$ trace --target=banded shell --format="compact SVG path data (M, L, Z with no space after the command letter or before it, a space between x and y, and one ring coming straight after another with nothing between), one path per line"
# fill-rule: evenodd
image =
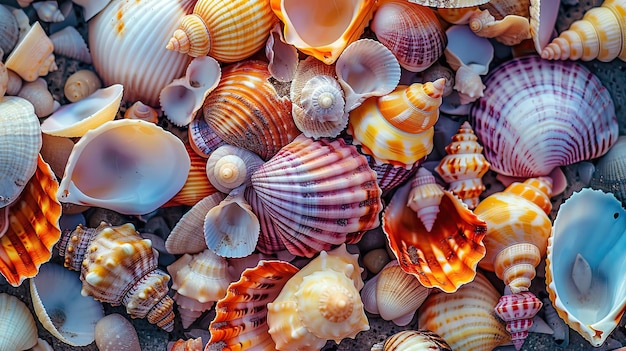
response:
M470 109L470 121L478 138L484 147L484 155L494 171L508 176L529 177L547 175L556 167L596 158L606 153L617 140L618 128L614 105L609 93L596 76L579 63L566 61L549 61L533 56L512 59L497 68L486 78L484 95Z
M25 303L21 301L16 297L5 293L0 293L0 309L2 312L0 315L0 349L5 350L16 350L20 351L29 349L33 347L37 344L37 326L31 313Z
M208 124L202 113L198 113L197 117L188 125L188 137L190 146L196 154L204 158L208 158L213 151L220 146L226 144Z
M81 35L76 28L69 26L61 30L50 35L50 39L54 46L54 53L78 60L85 63L90 64L92 63L92 58L86 43Z
M381 191L376 182L376 174L367 165L367 159L358 153L354 146L346 144L343 139L330 140L322 139L315 141L301 134L291 143L282 148L279 153L253 173L251 180L256 199L252 199L247 195L250 203L261 222L262 233L259 241L275 242L277 238L284 246L278 246L276 252L286 247L292 254L310 257L318 252L346 242L352 233L364 232L379 225L378 216L382 208L380 197Z
M295 125L291 116L291 103L288 97L279 95L275 86L270 83L271 76L265 62L249 60L233 64L224 68L219 85L206 99L203 106L204 117L209 126L221 139L230 144L247 149L259 155L262 159L267 160L277 153L279 149L290 142L300 133Z
M104 317L97 322L95 328L95 343L99 351L141 351L141 349L138 336L135 328L127 318L117 313L113 313Z
M427 231L431 231L440 209L441 200L445 194L442 187L436 183L435 177L426 168L420 167L411 181L410 190L407 200L407 206L411 208L415 212Z
M595 170L591 179L589 186L594 189L612 193L615 197L623 203L626 203L626 157L625 153L626 149L626 136L620 136L615 144L605 155L600 158L595 166Z
M189 172L185 181L181 189L163 205L164 207L169 206L177 206L182 205L189 206L193 206L204 198L219 191L211 184L211 183L206 174L206 168L207 160L194 152L189 143L185 143L185 148L190 160Z
M389 0L382 3L377 9L371 22L370 27L380 42L393 52L402 68L414 72L419 72L423 71L437 61L442 54L447 43L447 38L436 16L432 10L424 6L414 4L401 0Z
M35 22L26 34L24 38L20 39L16 46L7 58L5 62L6 67L11 70L20 75L20 77L26 81L34 81L40 76L45 76L49 73L58 69L55 62L55 58L53 54L53 44L39 23Z
M382 345L376 344L372 347L371 351L409 351L416 350L451 351L451 347L447 344L445 340L438 335L428 330L405 330L396 333L386 338ZM377 347L380 346L380 349L373 347Z
M90 70L78 70L67 78L64 87L64 96L71 102L75 102L83 99L94 93L102 87L102 83L96 73Z
M548 242L546 264L546 282L550 300L563 320L594 346L600 346L617 326L626 309L626 292L621 287L624 277L624 257L622 253L626 244L626 213L617 199L612 194L585 188L569 197L559 208Z
M533 318L539 311L543 304L533 293L526 291L515 294L506 294L501 297L494 309L497 315L506 322L506 329L511 335L512 341L516 350L520 350L525 340L528 335L528 331L533 324Z

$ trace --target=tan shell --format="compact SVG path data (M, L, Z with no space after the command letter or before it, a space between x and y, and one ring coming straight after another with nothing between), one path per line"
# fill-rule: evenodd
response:
M59 107L58 102L55 103L52 95L48 89L48 83L42 78L37 78L36 80L23 84L17 96L24 98L33 104L37 117L46 117L52 113L55 109Z
M20 40L5 62L6 66L20 75L25 81L33 81L40 76L45 76L50 72L58 69L55 63L55 58L53 54L53 44L39 23L35 22L24 38Z
M102 87L102 83L96 73L90 70L78 70L68 77L64 86L64 96L72 103L87 97Z

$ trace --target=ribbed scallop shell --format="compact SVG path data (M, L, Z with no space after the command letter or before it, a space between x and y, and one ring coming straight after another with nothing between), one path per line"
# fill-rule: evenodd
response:
M31 313L25 303L21 301L16 297L5 293L0 293L0 311L3 311L0 315L0 350L26 350L34 347L37 343L37 326Z
M446 342L442 337L428 330L405 330L394 334L386 338L382 346L381 351L417 351L421 350L442 351L452 351L451 347ZM375 351L373 347L371 351Z
M449 345L452 350L467 351L490 351L497 346L502 345L510 341L510 334L506 331L504 322L496 317L493 309L501 296L482 273L477 273L475 279L452 294L439 293L430 295L425 301L418 312L418 325L420 329L427 329L441 336Z
M229 286L225 297L216 303L216 316L209 326L211 337L207 348L220 346L232 350L267 351L273 351L277 348L268 331L267 318L267 304L275 299L288 281L298 270L296 267L286 262L278 261L260 261L256 267L247 269L243 272L240 279Z
M595 170L591 179L589 186L594 189L601 190L605 192L610 192L619 200L626 204L626 136L620 136L615 144L605 155L600 158L595 166Z
M382 208L380 197L381 191L376 182L376 174L367 165L367 159L358 153L355 147L347 144L341 139L331 140L323 139L315 141L301 134L252 175L252 186L258 198L258 203L250 202L261 221L270 220L270 233L262 233L261 237L278 235L289 251L296 255L311 257L317 252L345 242L349 234L371 229L379 225L378 215ZM262 208L262 215L258 210L259 204Z
M546 282L550 300L555 307L560 317L594 346L600 346L617 326L626 309L626 292L623 288L625 259L623 253L626 248L626 212L612 194L596 190L584 189L570 196L559 208L548 243L546 263Z
M453 8L470 7L483 4L489 2L488 0L409 0L409 2L431 7L444 8Z
M14 204L4 209L8 211L7 217L0 219L6 222L6 231L0 239L0 272L6 279L8 283L14 286L19 286L24 279L35 276L38 272L39 266L51 259L53 247L60 238L61 234L59 223L62 208L56 197L58 185L56 177L49 166L39 157L35 173L30 179L19 197Z
M494 171L505 175L524 177L547 175L556 167L596 158L604 154L617 141L618 127L614 105L609 93L596 76L579 63L566 61L547 61L535 56L529 56L508 61L494 70L485 81L486 88L483 95L470 109L470 121L479 140L484 145L484 155Z
M228 66L223 69L219 85L206 99L203 107L204 117L208 124L220 138L228 143L254 152L266 160L276 154L280 148L292 141L300 133L295 125L291 116L291 103L287 96L280 96L276 89L269 81L271 76L267 68L267 64L260 61L249 60Z
M392 51L404 69L414 72L421 72L434 63L442 55L447 42L444 31L432 10L424 6L409 3L404 0L389 0L382 3L377 9L371 22L370 27L380 42Z
M8 96L0 99L0 135L0 208L5 207L15 201L37 169L37 157L42 145L42 139L40 125L32 104L23 98Z
M102 79L105 87L119 82L126 88L124 100L130 102L141 101L153 107L159 107L159 92L174 79L182 76L188 63L189 57L166 49L165 44L180 22L180 18L191 11L196 1L190 0L175 1L163 0L130 1L122 0L114 0L103 9L98 16L89 21L89 47L91 51L95 70Z

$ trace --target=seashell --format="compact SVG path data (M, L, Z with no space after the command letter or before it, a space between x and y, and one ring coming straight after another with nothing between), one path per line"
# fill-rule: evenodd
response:
M138 335L133 325L123 316L117 313L113 313L104 317L97 322L95 329L95 340L98 350L103 351L141 351Z
M488 2L479 6L480 10L488 10L491 15L497 20L501 20L508 15L516 15L524 17L528 19L530 15L529 7L531 6L531 0L510 1L508 0L492 0Z
M220 347L224 348L256 350L275 350L275 344L268 332L267 316L268 312L268 303L274 301L290 278L298 271L296 267L286 262L261 260L256 267L247 269L242 274L239 280L230 284L227 290L226 296L216 303L216 315L209 327L211 337L206 347L208 349Z
M441 160L435 170L449 185L449 190L463 200L463 201L470 209L474 209L479 203L479 196L485 189L482 179L483 175L489 170L489 164L482 154L483 147L479 144L470 124L466 121L460 127L457 134L452 137L452 142L446 146L447 155Z
M188 125L188 137L190 146L197 155L206 158L217 148L222 145L226 144L215 132L208 124L201 113L198 113L197 117Z
M360 145L362 152L372 156L377 163L389 163L395 166L411 169L415 163L429 154L433 147L432 139L434 131L433 127L439 116L439 107L442 100L441 96L445 83L445 79L440 79L434 82L416 83L409 86L400 85L390 94L382 97L369 99L356 109L350 112L348 128L348 133L354 137L353 143Z
M443 53L447 40L444 31L432 10L424 6L414 4L400 0L388 0L381 4L377 9L369 26L375 34L377 39L390 50L391 50L403 68L412 72L421 72L436 62Z
M85 98L94 93L103 86L98 76L93 71L84 69L85 70L79 70L69 76L64 85L64 96L71 102L76 102Z
M11 52L17 43L19 36L19 30L17 20L10 10L4 5L0 5L0 32L2 35L0 38L0 51L1 51L7 54ZM0 61L3 61L3 56L5 55L0 55Z
M409 171L403 167L395 167L394 165L387 163L378 163L373 157L366 155L369 161L369 167L376 172L377 178L377 182L382 191L382 196L385 196L409 179L413 177L418 169L419 164L425 160L425 157L417 161Z
M498 302L500 295L483 274L478 272L474 280L462 287L453 294L438 293L429 295L418 311L418 325L420 329L427 329L441 336L448 344L452 350L475 351L486 351L491 350L498 346L510 342L510 334L506 331L504 322L495 316L494 307Z
M482 242L484 236L487 229L485 221L476 216L471 210L449 191L445 191L439 206L439 212L430 231L428 231L422 221L408 203L411 187L411 183L407 183L398 189L383 212L382 227L389 241L390 247L403 270L417 277L422 285L429 287L436 287L446 292L455 292L461 285L471 282L475 277L477 264L485 255L485 247Z
M203 233L204 220L206 215L210 209L218 205L227 195L219 192L215 192L195 204L177 223L172 230L165 243L167 251L172 254L184 254L186 253L193 254L201 252L207 248Z
M54 53L78 60L85 63L90 64L92 63L92 58L86 43L85 41L76 28L69 26L49 36L54 46Z
M37 275L40 265L51 259L52 255L52 248L60 238L59 219L61 215L61 206L55 195L58 185L55 175L40 156L37 161L35 172L20 195L13 204L5 208L5 215L0 226L4 225L6 229L0 232L4 235L0 238L0 272L6 279L8 283L15 287L20 286L24 279Z
M0 60L0 98L2 98L5 94L7 90L9 82L9 78L8 71L3 63Z
M7 69L8 79L8 81L6 89L6 95L12 96L16 96L21 88L23 84L23 82L20 76L16 73L9 69Z
M83 16L85 21L89 21L93 17L101 11L108 5L111 0L72 0L72 2L82 7L83 9Z
M381 351L401 351L422 350L445 351L450 351L452 350L445 340L438 335L428 330L405 330L396 333L386 338L381 347ZM371 351L375 351L373 347Z
M231 281L227 270L228 266L226 259L216 255L210 250L207 249L195 255L185 254L171 265L167 266L167 270L170 274L172 278L172 289L177 290L173 298L177 302L180 315L182 320L183 328L187 329L203 312L211 308L215 301L218 301L226 295L226 290Z
M364 286L360 274L362 270L358 264L356 255L349 254L343 245L329 252L324 251L289 279L274 301L267 304L267 322L270 334L276 345L276 350L320 350L326 343L327 339L331 339L338 343L346 337L355 338L359 332L369 330L369 324L358 291Z
M455 84L453 88L457 91L459 98L459 102L462 104L469 104L475 101L484 95L483 91L486 87L482 83L482 79L480 75L467 66L463 65L457 69L455 76Z
M93 66L105 85L121 84L126 87L124 100L128 102L142 101L146 104L155 107L159 107L159 95L162 89L176 78L183 76L190 59L186 56L166 49L164 44L146 45L146 43L166 43L174 30L178 27L181 17L189 13L196 2L192 0L171 1L167 0L152 0L140 1L112 0L110 5L105 7L98 16L89 21L89 48L92 54ZM99 8L100 1L90 0ZM87 15L87 8L92 4L85 4L85 11Z
M470 109L470 121L478 138L484 147L484 155L494 171L505 175L521 177L535 177L549 174L554 168L601 156L617 141L618 127L614 105L609 93L596 76L580 63L565 61L548 61L535 56L512 59L497 68L485 80L486 89L483 96Z
M5 62L6 67L18 74L23 79L30 82L35 80L40 76L44 76L53 71L57 70L53 53L53 44L39 23L35 23L26 34L24 38L20 40Z
M65 269L59 265L50 263L42 266L38 274L30 280L30 290L35 312L43 327L63 343L73 346L86 346L95 340L94 332L96 324L104 315L102 304L90 297L81 295L81 282L77 273Z
M626 213L619 202L613 195L597 190L583 189L575 193L562 204L557 213L548 243L546 262L546 283L549 297L559 316L563 320L594 346L600 346L617 326L626 308L626 292L620 287L623 277L624 257L622 253L625 245Z
M172 343L171 349L168 343L168 351L201 351L204 349L203 346L202 337L199 337L195 339L190 339L186 340L180 339Z
M182 188L170 199L162 206L178 206L182 205L189 206L193 206L202 199L218 191L211 183L208 178L206 172L206 164L207 160L196 154L188 143L185 143L185 147L191 163L187 177Z
M16 19L18 24L19 34L18 43L23 40L27 33L30 31L31 27L30 23L30 19L26 13L21 9L12 8L11 11Z
M606 154L597 161L593 175L590 181L589 186L594 189L612 193L615 197L623 203L626 203L626 175L624 175L624 169L626 166L626 159L624 152L626 145L626 136L620 136L617 141Z
M424 226L427 232L431 231L440 209L441 200L445 194L441 186L437 184L434 176L426 168L420 167L411 182L410 189L407 200L407 206L411 208L417 215Z
M448 23L453 24L469 24L469 19L475 12L479 10L478 6L469 6L471 7L448 8L442 7L436 9L437 13L441 19Z
M129 119L138 119L142 120L156 124L158 123L159 112L153 108L149 106L144 104L140 101L137 101L130 106L124 113L124 118Z
M469 7L481 5L490 1L486 0L409 0L410 3L414 3L425 6L440 8L456 8Z
M444 51L446 61L451 68L456 71L462 66L467 66L480 75L486 74L494 55L494 48L488 39L477 36L468 26L462 25L452 25L446 31L448 43Z
M604 62L608 62L616 58L626 62L626 49L624 49L625 36L622 29L626 24L623 14L626 9L626 2L618 0L605 0L599 7L595 7L586 12L581 20L573 22L567 30L559 34L558 38L554 39L540 51L542 59L577 60L589 61L595 59Z
M347 112L351 111L360 105L368 98L374 96L382 96L391 93L398 85L400 78L400 65L393 53L382 44L371 39L361 39L349 44L336 61L335 68L337 78L344 90L346 100L345 104L345 108Z
M487 230L484 242L487 252L484 259L479 262L479 266L486 270L494 272L510 289L512 293L527 291L536 274L535 269L546 251L547 242L551 229L551 223L548 215L552 209L550 199L552 182L549 177L528 178L524 183L515 182L508 186L504 191L495 193L482 200L473 212L487 223Z
M55 102L48 88L47 82L42 78L37 78L35 81L24 83L17 95L18 96L27 100L34 106L36 117L45 117L51 114L55 108Z
M173 330L173 301L168 295L170 275L157 268L157 254L149 239L142 239L131 223L113 227L103 222L96 228L85 228L80 224L75 230L65 233L58 244L59 253L64 259L64 266L71 270L81 270L80 278L83 283L81 294L90 296L99 301L108 303L114 306L124 305L128 314L135 318L147 318L148 322L155 324L169 332Z
M436 62L428 68L422 72L422 81L431 81L433 82L440 78L445 78L446 83L443 91L442 96L445 97L451 94L455 84L455 80L454 78L455 74L453 70Z
M474 13L469 20L469 28L477 35L486 38L494 38L505 45L510 46L516 45L527 39L531 39L530 24L528 17L510 14L497 21L494 16L487 10L482 10Z
M326 6L326 4L314 2L297 2L293 0L270 0L270 6L273 11L284 24L284 40L306 54L314 57L327 64L333 64L343 52L345 48L361 36L372 17L376 5L374 0L360 0L338 3L334 3L335 6ZM325 28L320 32L318 28Z
M268 63L268 70L275 79L282 82L289 82L293 80L299 61L297 48L287 43L284 38L281 24L277 21L270 31L270 34L267 40L265 48L265 52Z
M344 140L339 138L335 140L322 139L315 141L301 134L291 143L282 148L280 152L251 175L251 180L256 200L245 195L260 219L263 230L259 241L274 242L281 241L283 245L294 255L310 257L322 250L327 250L346 241L351 233L357 233L377 227L379 223L378 216L382 208L380 197L381 191L376 182L376 175L367 165L367 159L359 154L354 146L346 144Z
M204 235L207 247L220 256L225 257L243 257L251 254L255 249L261 229L258 217L252 210L252 208L244 197L244 193L246 186L245 184L230 191L227 197L218 205L210 209L206 215L204 223Z
M530 19L530 29L535 51L540 54L553 38L553 34L557 19L560 7L560 2L550 1L531 0L529 9Z
M153 211L173 197L184 185L190 166L190 160L182 142L172 134L151 123L140 120L121 119L107 122L85 134L74 147L68 161L57 195L60 201L89 206L95 206L109 209L125 214L145 214Z
M187 68L185 76L174 80L161 91L159 98L161 108L169 120L179 127L188 125L194 117L196 112L202 107L204 101L210 92L216 88L220 79L221 73L221 69L218 62L214 59L210 57L197 57L192 59Z
M37 344L37 327L30 311L24 302L20 301L17 297L4 293L0 293L0 310L4 312L0 316L0 346L0 350L15 350L19 351L29 349L33 347Z
M51 0L49 1L39 1L32 4L40 20L44 22L62 22L65 18L65 17L59 8L59 3L55 0ZM72 27L65 27L68 28L74 28Z
M173 34L167 45L167 49L172 50L195 57L208 55L222 62L236 62L247 58L263 48L270 30L278 20L272 13L268 0L239 0L226 2L217 0L199 0L193 10L193 14L183 17L180 26Z
M516 350L520 350L528 333L529 328L533 325L533 318L541 308L543 304L533 293L527 291L514 294L506 294L501 297L494 309L497 315L506 322L506 329L511 334L511 338Z
M224 141L230 144L247 149L259 155L262 159L267 160L277 153L279 149L293 140L299 133L291 115L291 103L288 97L279 95L275 86L271 84L269 80L271 76L267 68L267 64L261 61L249 60L228 66L223 69L219 85L205 100L203 108L204 118L213 131Z
M1 144L3 148L0 154L0 202L0 208L5 207L15 201L37 169L37 156L42 144L41 132L38 119L35 114L33 105L23 98L6 96L0 99L0 123L2 127L0 135Z
M250 179L253 172L261 166L264 162L259 156L250 151L231 145L223 145L211 153L206 163L206 175L213 186L218 190L222 192L227 193L243 184L250 185Z

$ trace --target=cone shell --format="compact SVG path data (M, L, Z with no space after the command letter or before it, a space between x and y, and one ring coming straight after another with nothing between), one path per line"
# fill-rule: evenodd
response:
M470 109L470 121L479 140L484 147L484 155L494 171L508 176L529 177L547 175L556 167L596 158L606 153L617 140L618 128L614 105L609 93L596 76L579 63L566 61L547 61L532 55L511 60L496 68L485 81L486 88L483 95Z
M37 343L37 327L30 311L26 305L16 297L2 292L0 295L0 322L0 349L5 350L26 350L34 347Z
M405 330L394 334L386 338L382 346L382 351L401 351L422 350L445 351L452 351L451 347L447 344L445 340L438 335L428 330Z
M408 183L398 189L383 213L383 229L389 241L390 246L402 268L405 272L415 275L425 287L436 287L446 292L455 292L461 285L471 282L475 277L477 264L485 255L485 247L482 242L484 236L487 229L486 223L465 206L459 199L446 190L439 206L440 210L431 230L427 231L424 225L415 212L407 204L411 185Z
M61 206L56 197L58 183L54 174L49 166L39 157L35 173L28 182L24 190L14 204L10 205L6 219L7 227L6 231L0 239L0 272L10 284L16 287L20 285L24 279L35 276L38 272L40 265L51 259L52 255L52 248L57 242L61 235L59 224L61 213Z
M434 63L442 55L447 42L444 31L432 10L424 6L413 4L400 0L384 1L377 9L371 22L370 27L380 42L393 52L402 67L412 72L421 72Z
M269 261L261 260L256 267L247 269L243 272L240 279L229 286L225 297L216 303L216 316L209 326L211 337L208 345L219 345L234 350L262 350L273 351L277 348L268 331L267 318L267 304L275 300L289 279L298 271L296 267L286 262L278 261Z
M37 157L42 145L42 139L40 126L32 104L23 98L8 96L0 99L0 123L2 127L0 134L2 149L0 156L0 204L0 208L5 207L15 201L37 169Z
M259 202L250 201L261 222L268 220L270 224L268 236L277 235L292 254L310 257L322 250L327 250L346 241L349 234L369 230L379 225L378 216L382 207L380 197L381 191L376 182L376 174L367 165L367 160L357 152L355 146L347 145L341 138L333 141L325 139L315 141L301 134L251 176L252 185ZM269 229L262 224L264 232ZM259 204L263 212L259 212Z
M286 42L294 46L304 53L328 64L334 63L345 48L360 37L371 19L375 6L375 0L355 0L335 3L335 6L327 6L327 4L315 2L301 2L297 0L270 0L270 4L273 11L284 24L284 35ZM318 28L325 28L321 33Z
M602 345L617 326L626 309L626 292L621 287L624 277L624 258L623 251L626 244L626 212L612 194L597 190L583 189L566 200L559 208L548 243L546 263L546 282L550 300L563 320L594 346ZM593 236L588 233L598 233Z
M277 153L279 149L294 139L299 133L291 116L291 103L288 97L280 97L276 89L269 81L271 76L267 68L267 64L260 61L245 61L225 67L222 71L222 75L219 85L206 99L203 107L204 117L207 123L219 137L227 143L247 149L259 155L262 159L267 160Z
M494 315L493 308L498 302L500 295L482 273L478 273L473 281L462 287L453 294L446 294L442 293L432 294L425 300L418 313L418 325L420 329L427 329L441 336L449 345L452 350L467 351L489 351L497 346L502 345L510 341L510 337L503 322Z
M20 75L20 77L26 81L34 81L40 76L46 76L49 72L57 70L55 62L55 58L53 54L53 44L39 23L35 22L24 38L20 39L18 44L7 58L5 62L6 67Z
M78 60L85 63L90 64L92 63L91 55L85 41L77 29L71 26L68 26L61 30L50 35L50 40L52 41L54 48L54 53Z

